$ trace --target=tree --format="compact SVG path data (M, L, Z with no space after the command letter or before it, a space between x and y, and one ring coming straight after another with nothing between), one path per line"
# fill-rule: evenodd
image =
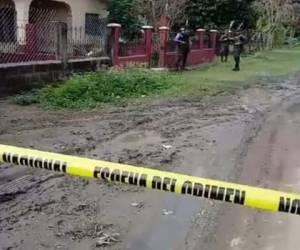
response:
M244 28L249 28L255 26L256 15L255 11L252 6L253 0L228 0L224 1L216 0L189 0L186 10L191 26L195 28L197 27L206 28L213 28L224 29L229 27L230 22L234 20L236 25L238 25L243 22L244 24Z
M127 40L131 40L139 36L141 28L141 24L139 20L138 15L137 0L112 0L109 2L108 9L109 13L108 20L111 23L118 23L122 25L123 37L129 39Z
M287 3L291 6L289 7L290 13L290 17L288 25L289 27L289 34L290 38L294 38L297 34L299 37L300 27L300 0L289 0L289 3Z
M155 30L157 30L159 26L160 22L160 18L163 16L168 16L170 19L170 26L171 26L179 20L185 17L185 11L188 0L138 0L139 6L139 13L146 18L147 22L151 25L154 26Z
M294 8L291 0L257 0L256 3L257 8L260 10L260 16L257 23L257 30L258 30L266 34L266 38L267 48L271 49L274 47L279 47L284 43L288 33L292 36L294 36L295 30L295 25L297 25L299 20Z

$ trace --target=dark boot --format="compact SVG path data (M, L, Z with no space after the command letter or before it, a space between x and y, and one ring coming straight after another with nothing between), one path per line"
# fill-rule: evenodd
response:
M186 69L186 65L188 57L188 53L186 50L184 54L183 53L182 64L182 70L185 70Z
M181 57L179 57L176 63L176 70L179 71L181 70Z
M235 62L235 66L233 70L234 71L240 71L240 56L235 56L234 58Z

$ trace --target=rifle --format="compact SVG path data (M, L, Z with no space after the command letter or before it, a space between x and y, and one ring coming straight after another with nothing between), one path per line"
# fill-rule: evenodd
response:
M232 31L233 26L235 23L234 19L233 22L232 20L229 26L229 32L233 32Z

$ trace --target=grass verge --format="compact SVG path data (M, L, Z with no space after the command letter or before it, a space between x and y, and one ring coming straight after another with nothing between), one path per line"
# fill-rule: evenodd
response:
M233 63L232 59L227 63L223 64L217 61L211 64L202 66L196 70L185 72L183 74L167 72L160 72L139 68L131 68L124 70L113 69L106 71L74 76L62 83L45 87L33 93L28 93L16 97L16 102L20 104L27 105L31 103L38 103L45 107L56 108L74 108L78 109L89 108L93 108L103 103L116 103L130 99L139 99L146 96L173 97L184 97L195 96L199 97L216 95L221 92L231 92L236 89L245 88L262 81L268 82L281 81L299 70L300 66L300 47L296 47L291 49L284 49L260 52L253 56L243 57L241 63L241 72L232 72Z
M248 87L252 84L261 81L280 81L284 78L285 79L297 72L300 68L300 47L296 47L291 49L284 49L260 52L252 56L242 57L241 64L241 72L233 72L232 69L234 64L231 57L228 63L223 64L218 61L209 65L206 65L197 70L185 72L182 76L182 81L171 88L164 94L171 96L210 96L215 95L221 92L229 92L235 89Z
M81 75L75 75L64 82L48 86L36 91L35 93L29 93L22 95L16 97L16 102L25 105L30 103L40 103L42 106L50 108L74 108L78 109L87 108L93 108L103 103L111 103L123 101L129 98L136 98L145 97L149 95L159 93L164 90L170 88L172 84L176 79L170 72L155 72L142 68L129 68L124 70L117 69L113 69L106 71L88 73Z

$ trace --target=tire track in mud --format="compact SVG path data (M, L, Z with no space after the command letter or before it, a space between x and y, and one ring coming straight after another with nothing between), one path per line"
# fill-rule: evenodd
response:
M293 82L292 86L288 87L284 87L268 86L272 94L279 98L272 103L272 102L268 105L262 104L263 108L260 107L252 118L253 122L249 122L250 126L246 127L239 149L237 150L236 159L232 170L227 177L223 177L222 179L238 183L243 171L241 167L252 143L259 134L269 114L273 110L278 110L282 105L282 103L288 103L300 97L299 86L299 80ZM206 250L215 249L215 245L214 242L217 242L219 237L216 233L218 225L218 219L224 215L224 205L220 204L212 204L211 206L196 214L192 220L192 226L185 240L185 249L200 249ZM248 183L250 184L268 188L268 185L260 185L265 181L257 179L255 183ZM261 167L262 177L267 170L266 168L266 164ZM277 90L293 90L288 93L283 93ZM207 221L203 220L205 215L209 215ZM225 205L225 211L231 207ZM254 114L251 110L249 114ZM271 153L270 151L269 156L270 158ZM224 241L222 245L226 244Z
M299 95L286 101L272 111L259 134L250 146L248 153L241 163L243 172L240 178L245 182L263 187L284 190L295 193L299 192L299 137L297 131L299 131L299 114L290 114L289 109L296 106L299 101ZM223 212L223 217L219 215L219 227L217 231L218 239L214 244L207 244L204 249L231 249L235 250L242 249L270 249L274 250L285 249L292 250L296 249L299 244L299 240L296 235L299 222L295 217L277 213L268 213L260 211L232 208L230 212L229 210ZM229 223L231 226L228 230L224 230Z
M216 218L214 228L204 240L200 240L191 247L185 249L201 249L205 250L216 249L231 249L235 250L246 249L278 249L273 247L258 243L263 241L263 235L264 227L267 227L267 223L272 221L264 218L275 217L281 218L285 215L279 215L257 211L249 209L241 209L237 207L232 207L225 204L220 204L215 211L212 217ZM259 160L260 165L254 166L250 169L245 169L244 162L248 156L249 152L256 140L262 141L261 136L262 131L266 126L266 121L280 110L283 110L282 106L286 106L294 102L299 99L300 93L297 89L296 91L283 96L280 101L271 106L273 109L267 108L265 114L260 114L259 119L255 119L254 127L248 127L248 132L243 140L232 175L232 181L241 183L240 178L244 184L255 185L260 187L273 188L281 184L270 183L270 180L281 180L283 175L284 169L277 164L277 168L270 169L270 162L274 162L274 156L278 142L277 135L281 128L280 122L272 125L272 129L269 134L268 140L264 144L260 144L256 154L252 153L253 161ZM278 226L275 218L271 225ZM228 237L229 232L234 232L231 236L231 242ZM244 239L247 239L248 245L245 245ZM258 248L259 244L265 247L263 248ZM260 232L255 234L256 230ZM296 248L287 248L291 250ZM267 233L268 235L273 233Z
M37 179L32 175L25 175L21 177L0 186L0 203L1 203L12 200L18 195L27 193L28 191L38 185L40 185L52 179L57 178L63 177L63 175L59 174L49 174Z

